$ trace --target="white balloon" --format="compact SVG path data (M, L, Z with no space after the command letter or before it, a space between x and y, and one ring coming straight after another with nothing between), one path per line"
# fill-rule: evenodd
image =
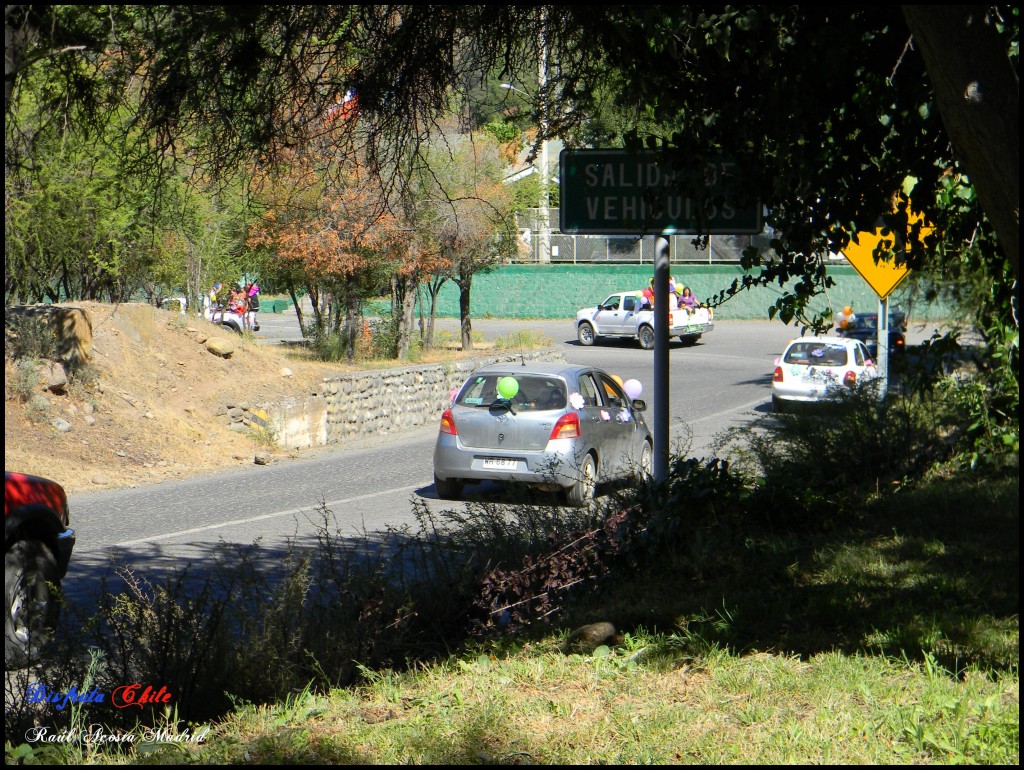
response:
M623 384L623 391L632 399L638 399L642 392L642 385L637 379L628 379Z

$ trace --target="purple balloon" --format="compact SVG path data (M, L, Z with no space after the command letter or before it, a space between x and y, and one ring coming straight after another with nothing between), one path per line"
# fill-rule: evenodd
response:
M642 392L642 385L637 379L628 379L623 384L623 390L631 399L635 399L639 398Z

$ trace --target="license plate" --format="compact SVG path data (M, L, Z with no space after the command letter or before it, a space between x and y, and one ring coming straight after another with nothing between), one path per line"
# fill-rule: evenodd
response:
M518 463L516 459L496 458L484 458L482 464L483 468L487 469L506 470L513 470L517 468Z
M807 382L825 383L835 380L835 375L830 371L827 370L823 371L812 368L803 374L802 381Z

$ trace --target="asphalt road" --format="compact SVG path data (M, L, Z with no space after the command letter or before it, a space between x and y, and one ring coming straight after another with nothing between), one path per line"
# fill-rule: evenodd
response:
M302 545L313 543L318 505L331 510L339 534L357 548L364 534L380 539L386 528L414 524L413 501L432 507L454 505L437 499L432 482L432 451L437 429L433 425L364 439L310 453L306 458L133 489L83 493L70 496L72 523L79 536L65 585L71 598L88 596L114 563L132 565L153 578L191 562L196 568L210 562L218 542L248 545L259 539L268 565L281 555L289 538ZM725 320L695 345L683 347L674 342L671 349L670 410L671 445L689 456L707 456L712 438L728 427L743 426L770 408L770 382L774 359L796 332L780 323ZM484 319L473 324L487 339L519 329L531 329L549 336L570 362L595 364L624 379L636 378L647 386L653 381L653 355L628 341L614 341L586 348L577 342L571 321L508 321ZM508 493L496 484L467 487L469 497L509 503ZM261 336L275 333L281 340L291 333L283 315L278 331L262 320ZM928 336L924 329L911 332L910 341ZM263 341L272 345L276 338L265 336Z

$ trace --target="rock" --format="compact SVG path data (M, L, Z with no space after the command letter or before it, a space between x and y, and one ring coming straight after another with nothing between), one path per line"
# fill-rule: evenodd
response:
M51 423L54 428L58 431L64 433L69 432L72 428L71 423L66 420L62 418L57 418Z
M205 344L208 351L223 358L230 358L235 350L235 343L229 339L221 337L212 337L207 339Z
M588 654L593 653L600 645L611 645L618 641L617 631L611 622L599 622L580 627L571 633L563 645L561 650L566 654L571 653Z
M91 479L92 483L98 485L105 485L109 483L109 478L105 474L99 473L101 474L95 474Z
M291 369L287 367L282 367L279 374L283 377L292 377L293 373Z
M260 451L255 454L254 459L254 463L257 465L268 465L270 462L270 456L269 452L265 451Z
M5 308L5 321L15 316L32 317L44 320L54 336L57 357L73 372L88 363L92 349L93 337L91 320L87 312L80 308L51 305L34 305L32 306L10 306Z
M208 336L206 332L201 331L197 331L195 335L195 339L199 344L203 344L207 342Z
M243 433L247 431L247 427L244 423L240 422L235 422L237 423L232 423L229 427L230 430L237 433Z
M57 362L46 361L39 364L37 368L37 374L40 383L43 389L53 392L62 391L68 382L67 375L63 365Z
M89 414L84 417L86 424L91 426L96 424L96 418Z

